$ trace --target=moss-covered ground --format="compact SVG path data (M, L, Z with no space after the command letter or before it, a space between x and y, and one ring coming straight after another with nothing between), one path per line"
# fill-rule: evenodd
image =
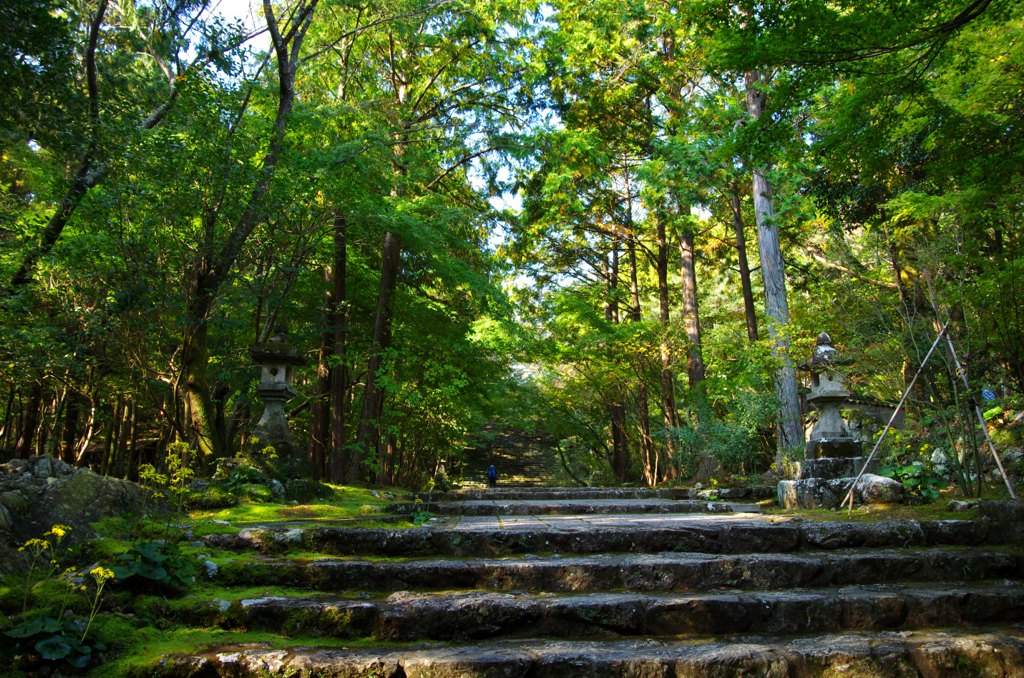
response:
M125 646L123 655L91 670L88 675L93 678L118 678L151 676L157 674L161 658L171 654L194 655L212 647L250 646L257 645L270 649L286 649L311 644L310 639L294 638L285 638L270 632L241 632L181 627L173 628L159 628L152 626L140 626L127 619L117 618L109 622L109 630L119 635L132 637L130 644ZM329 648L334 647L356 648L369 645L399 647L403 644L364 640L316 638L316 645Z
M408 491L395 488L372 489L360 486L324 484L327 494L312 504L299 505L294 503L265 503L247 502L235 507L210 510L198 510L190 513L191 519L201 524L192 530L196 534L211 533L224 527L208 521L218 520L226 521L232 525L244 525L286 521L363 519L370 520L383 511L385 505L395 499L387 499L385 495L404 496Z
M974 519L979 515L977 507L961 512L948 510L950 500L961 500L965 498L957 491L951 490L942 493L939 500L897 505L856 505L851 513L848 508L829 510L806 510L800 509L792 510L781 508L772 502L761 509L764 515L822 521L846 521L867 523L898 519L925 520ZM1010 497L1003 486L992 493L983 496L982 499L1006 500Z
M307 596L316 592L298 587L221 587L206 579L201 562L208 560L222 567L243 565L263 559L259 554L223 551L212 547L189 545L203 535L236 533L247 525L302 521L311 526L322 520L341 527L413 527L411 522L395 522L381 516L385 505L406 493L401 489L324 485L317 499L310 504L245 502L230 508L192 511L184 515L110 517L93 525L100 537L60 552L58 564L49 565L50 553L39 562L30 579L25 571L0 576L0 632L10 630L27 620L43 616L56 617L63 608L66 619L87 621L96 595L96 584L87 572L97 567L111 568L126 564L119 558L137 544L164 542L176 544L182 558L196 567L195 583L185 587L162 584L138 577L121 582L115 579L105 584L87 642L100 640L107 645L103 664L94 661L83 671L58 661L43 662L30 643L0 658L0 678L33 676L58 671L61 675L118 676L149 676L160 657L170 653L193 653L212 646L262 644L275 648L301 643L301 638L286 639L273 633L251 632L232 623L232 614L198 613L217 609L214 601L224 601L230 605L246 598ZM357 646L370 640L319 638L316 644ZM289 556L299 561L324 557L318 553L295 552ZM78 575L74 587L59 576L67 567Z
M412 523L383 522L378 514L401 490L378 490L375 497L367 487L330 486L311 504L246 502L231 508L194 511L186 515L111 518L94 525L100 536L63 554L58 568L41 567L35 574L24 613L26 574L16 573L0 578L0 628L7 630L32 617L48 612L52 616L63 607L73 619L88 619L97 588L86 572L97 566L111 568L124 563L119 558L135 545L163 541L176 544L182 557L196 567L195 582L187 586L160 585L143 579L108 582L90 636L105 641L104 663L94 662L83 671L50 661L50 673L59 668L61 675L84 675L102 677L151 675L162 656L174 653L193 654L214 646L257 645L279 649L302 645L358 647L379 642L371 638L330 638L305 625L302 631L307 637L247 629L238 602L250 598L315 596L316 592L295 579L293 585L251 585L252 566L270 560L259 553L227 551L204 545L189 545L204 534L235 533L244 525L307 521L351 521L332 525L367 527L412 527ZM765 515L779 519L801 518L809 520L870 522L894 519L935 520L977 518L977 509L962 513L948 512L946 505L952 496L946 495L937 502L889 507L857 507L851 515L845 511L789 511L766 506ZM0 677L36 675L43 666L29 646L20 659L0 658ZM68 597L68 583L55 576L67 566L85 574ZM324 557L321 553L293 552L283 559L299 563ZM201 564L206 560L217 564L223 576L209 581Z

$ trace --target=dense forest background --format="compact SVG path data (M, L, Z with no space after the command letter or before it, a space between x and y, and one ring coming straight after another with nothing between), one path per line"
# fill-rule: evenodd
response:
M855 392L890 403L898 399L945 323L972 385L997 394L996 418L1024 400L1024 258L1021 251L1024 150L1024 8L1016 0L853 2L711 0L523 3L504 0L266 0L255 32L197 0L0 0L0 413L0 447L6 456L48 453L104 473L133 477L140 462L159 463L171 442L188 443L199 471L244 449L260 408L249 350L283 326L311 363L299 372L289 416L312 472L324 479L418 486L431 479L439 461L456 462L486 421L547 431L556 439L566 472L579 482L669 482L728 473L752 477L800 450L806 416L795 371L823 329L855 364L848 370ZM913 452L978 446L968 406L976 396L957 380L951 351L942 349L911 395L909 428L897 441Z

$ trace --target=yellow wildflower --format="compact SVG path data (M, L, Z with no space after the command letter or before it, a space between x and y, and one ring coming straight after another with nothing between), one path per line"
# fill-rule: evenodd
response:
M98 584L114 578L114 573L109 569L101 567L97 567L91 570L89 574L94 577Z

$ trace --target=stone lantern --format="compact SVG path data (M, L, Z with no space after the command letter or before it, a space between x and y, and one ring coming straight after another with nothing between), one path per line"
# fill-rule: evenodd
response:
M301 456L288 424L284 404L297 394L292 388L293 368L308 363L289 342L286 329L281 326L275 326L275 333L266 343L258 345L250 349L250 355L261 367L261 378L257 388L258 396L264 404L264 411L253 432L253 436L258 439L257 447L273 446L280 456Z
M840 405L849 404L851 394L846 388L845 376L836 368L852 364L852 360L841 357L832 345L832 340L826 332L822 332L817 339L813 355L800 367L811 374L811 390L806 402L820 412L805 448L805 459L821 458L861 457L861 441L855 437L840 413Z

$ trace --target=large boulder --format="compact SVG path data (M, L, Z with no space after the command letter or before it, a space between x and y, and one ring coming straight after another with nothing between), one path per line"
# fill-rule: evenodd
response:
M1004 467L1009 474L1019 476L1024 474L1024 449L1017 447L1012 447L1005 450L1002 456L1002 460Z
M109 516L116 516L139 509L145 501L146 490L134 483L114 478L101 476L87 469L82 469L49 485L41 491L26 513L26 523L44 532L53 524L69 525L79 539L96 537L95 532L89 524Z
M0 465L0 571L8 571L24 564L16 548L29 539L42 537L54 524L72 527L64 542L70 545L98 536L90 524L103 518L138 511L145 502L146 490L132 482L101 476L87 469L76 469L58 459L47 456L34 456L27 460L16 460Z
M819 478L810 478L792 481L781 481L778 485L778 500L780 505L787 509L837 509L845 498L854 480L850 477L829 479ZM905 491L901 483L893 479L866 473L857 484L854 494L854 503L871 504L895 504L903 501Z

